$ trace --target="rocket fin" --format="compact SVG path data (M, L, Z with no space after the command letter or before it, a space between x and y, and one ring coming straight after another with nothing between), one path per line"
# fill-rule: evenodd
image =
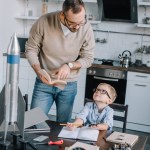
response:
M23 138L24 136L24 126L25 112L25 105L26 107L25 101L21 93L20 89L18 89L18 107L17 112L18 110L17 115L18 113L17 119L17 123L16 123L19 129L20 133L22 136Z
M4 86L1 93L0 94L0 124L2 128L2 122L4 124L3 128L4 134L4 144L6 142L6 138L8 129L8 120L7 122L6 117L9 117L4 115L8 115L4 112L7 111L7 107L6 109L7 106L5 104L5 86Z
M5 86L4 86L0 94L0 127L1 125L4 120L4 110L5 96Z

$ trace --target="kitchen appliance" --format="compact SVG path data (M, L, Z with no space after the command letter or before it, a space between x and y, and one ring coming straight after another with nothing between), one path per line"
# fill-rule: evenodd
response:
M18 37L18 40L20 48L20 52L25 52L25 45L28 39L27 37Z
M113 60L107 59L109 60L103 59L101 60L103 65L108 65L113 66Z
M120 59L120 63L122 66L123 67L128 68L131 63L131 52L128 50L126 50L122 52L122 56L120 53L118 57Z
M127 82L126 77L127 79L127 71L122 69L121 70L113 69L113 66L117 66L121 65L120 64L113 61L113 65L111 63L110 67L111 65L110 69L109 67L103 68L103 67L99 67L99 63L101 66L103 61L99 59L95 59L94 64L98 64L95 66L93 64L93 66L87 69L86 81L85 94L85 104L88 100L89 99L93 99L93 93L95 88L101 83L107 83L111 85L115 88L117 93L117 97L115 101L115 103L121 104L125 104L126 84Z
M144 23L149 24L150 24L150 17L146 17L145 19L144 17Z
M117 66L122 67L120 63L121 62L117 60L105 59L94 58L94 63L93 64L107 65L110 66Z
M138 22L137 13L137 0L97 0L99 13L102 21L111 21L124 22L128 22L137 23Z

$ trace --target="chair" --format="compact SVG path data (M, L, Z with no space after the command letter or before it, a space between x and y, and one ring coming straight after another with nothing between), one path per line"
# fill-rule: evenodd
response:
M28 94L25 94L23 97L25 101L26 106L25 107L25 111L28 111Z
M122 131L123 133L126 132L126 127L127 119L128 109L128 105L116 104L114 103L109 105L114 111L115 112L118 114L114 114L114 120L123 122L123 126ZM121 116L120 114L121 112ZM122 114L123 112L123 116Z

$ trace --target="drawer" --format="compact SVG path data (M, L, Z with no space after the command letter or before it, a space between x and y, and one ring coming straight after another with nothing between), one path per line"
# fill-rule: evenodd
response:
M128 72L127 76L127 80L137 81L146 82L150 82L150 74L144 73L132 72Z

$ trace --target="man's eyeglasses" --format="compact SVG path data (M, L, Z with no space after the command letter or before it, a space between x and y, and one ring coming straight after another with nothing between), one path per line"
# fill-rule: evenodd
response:
M107 91L103 89L101 89L95 88L97 89L93 92L100 92L102 94L106 94L111 100L111 98Z
M83 26L87 23L87 19L86 14L84 19L81 23L77 23L69 21L65 15L64 13L64 20L66 24L70 27L73 27L80 26L78 27Z

